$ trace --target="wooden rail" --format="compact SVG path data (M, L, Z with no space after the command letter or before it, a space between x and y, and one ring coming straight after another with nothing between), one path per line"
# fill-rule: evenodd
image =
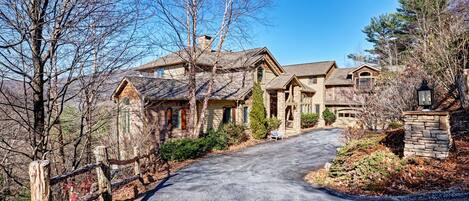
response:
M132 159L124 160L109 159L107 149L104 145L96 147L94 152L96 160L96 163L88 164L75 170L62 175L55 176L51 178L50 175L50 162L46 160L36 161L31 162L29 168L31 195L31 201L51 201L51 186L67 180L68 179L91 171L96 169L98 190L94 192L91 192L84 196L79 198L80 201L85 201L98 199L101 201L112 201L112 190L118 189L134 181L138 180L143 183L143 176L148 170L148 169L142 172L140 168L140 159L148 158L152 155L156 155L156 151L154 148L148 153L144 155L140 155L139 149L134 146L134 156ZM111 183L111 165L128 165L133 164L134 175Z

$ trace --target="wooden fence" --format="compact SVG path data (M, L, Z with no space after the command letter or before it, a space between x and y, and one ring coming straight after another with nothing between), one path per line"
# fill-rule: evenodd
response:
M32 161L29 166L30 185L31 195L31 201L50 201L52 197L51 194L51 186L67 180L68 179L91 171L96 169L98 190L97 190L77 199L83 201L98 199L102 201L112 201L112 191L120 188L134 181L139 180L143 183L143 175L150 170L141 171L140 166L141 159L149 158L153 155L157 156L157 152L153 149L148 153L144 155L140 155L139 149L134 146L134 158L127 160L123 160L109 159L108 154L107 147L103 146L98 146L95 150L96 163L88 164L75 170L62 175L55 176L51 178L50 173L50 162L46 160ZM118 165L120 166L133 164L133 175L127 178L112 182L111 173L111 165Z

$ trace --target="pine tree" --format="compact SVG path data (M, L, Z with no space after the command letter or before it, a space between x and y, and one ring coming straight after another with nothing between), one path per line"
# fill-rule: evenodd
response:
M267 134L266 121L266 114L263 97L263 92L259 83L256 83L253 88L253 97L252 108L249 115L250 117L250 126L252 134L252 136L256 139L261 139L265 138Z

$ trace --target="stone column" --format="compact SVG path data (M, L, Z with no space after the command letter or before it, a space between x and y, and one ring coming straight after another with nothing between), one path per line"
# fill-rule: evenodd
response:
M282 90L277 91L277 118L282 121L281 122L279 129L279 131L285 133L286 129L285 109L285 94L284 90L280 89Z
M429 111L425 112L419 111L412 111L410 112L404 112L405 120L405 137L404 141L405 145L404 150L404 156L408 157L416 155L417 156L429 157L443 159L448 156L452 145L452 139L450 131L449 116L449 112L443 112Z
M266 90L265 94L264 98L265 98L264 102L266 110L266 115L269 119L270 115L271 117L270 112L270 95Z
M295 107L293 111L293 129L297 132L299 132L301 129L301 93L300 88L299 86L295 86L293 90L293 98L295 105Z

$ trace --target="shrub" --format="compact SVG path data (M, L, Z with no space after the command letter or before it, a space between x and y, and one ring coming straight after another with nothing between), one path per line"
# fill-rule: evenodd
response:
M319 118L318 114L314 113L302 113L301 116L301 127L303 128L307 128L315 126L317 123Z
M246 136L245 127L242 125L238 125L234 123L230 123L222 126L221 130L218 131L222 133L227 137L227 144L229 145L233 145L241 143L247 140L248 138L247 134Z
M282 122L280 122L282 121L274 117L272 118L268 118L266 119L267 129L268 132L275 130L277 130L280 126Z
M354 165L354 170L352 174L352 180L354 184L361 186L365 190L376 190L383 187L383 183L387 181L392 174L400 172L404 164L399 157L390 152L386 151L377 151L363 157L361 160L356 161Z
M193 159L199 157L203 155L210 150L210 146L206 138L199 138L197 139L179 139L171 141L165 143L161 146L161 150L162 158L166 160L173 161L181 161L189 159Z
M374 137L367 137L360 139L356 140L352 140L348 142L343 146L337 150L336 158L332 162L329 173L329 177L340 177L347 176L349 171L353 171L354 167L350 162L352 155L364 152L369 149L378 146L380 141L383 139L383 136L376 136Z
M229 140L226 132L222 129L220 129L216 131L212 129L210 130L209 130L208 134L202 138L207 147L208 150L206 151L215 150L223 150L227 148Z
M330 108L326 108L323 112L322 115L323 115L323 119L325 120L326 125L330 125L334 123L336 119L336 115L332 112L328 109Z
M255 83L254 87L253 88L253 97L252 108L249 115L250 117L250 126L252 134L252 136L256 139L263 139L265 138L267 134L266 121L266 115L263 98L263 92L259 83Z
M403 127L403 126L402 122L394 120L390 122L389 123L387 128L390 129L395 129Z

